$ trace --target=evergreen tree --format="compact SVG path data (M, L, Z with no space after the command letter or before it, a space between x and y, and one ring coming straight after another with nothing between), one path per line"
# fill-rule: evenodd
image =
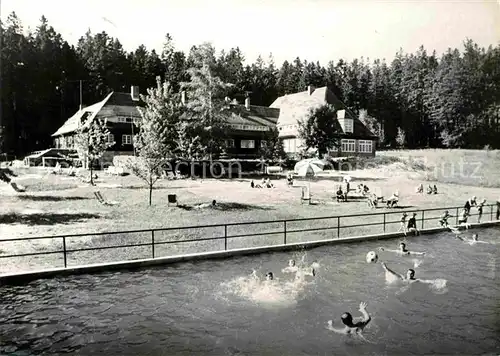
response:
M188 69L188 73L190 77L190 81L181 84L181 88L187 92L187 102L185 115L195 126L193 129L194 134L199 136L199 142L204 152L206 152L210 161L216 156L221 153L225 143L224 139L227 131L228 106L225 100L228 89L228 85L222 82L220 78L214 75L215 68L214 51L212 45L205 43L200 46L191 52L191 61L195 66Z

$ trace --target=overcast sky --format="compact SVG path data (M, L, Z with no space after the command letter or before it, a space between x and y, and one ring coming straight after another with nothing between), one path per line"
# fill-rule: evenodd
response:
M413 52L422 44L430 51L436 49L440 54L449 47L461 47L463 40L467 37L486 47L500 43L500 0L463 0L419 1L401 0L397 1L365 0L139 0L0 0L2 20L14 10L21 19L25 27L36 27L42 14L47 17L51 25L73 44L90 28L94 32L106 31L110 35L119 39L128 52L143 44L160 52L166 32L172 34L177 49L188 51L191 46L206 41L212 42L218 50L239 46L249 61L253 61L261 53L265 60L271 51L278 65L285 59L292 60L298 56L303 59L319 61L323 64L341 58L349 60L358 57L392 59L400 46L406 52Z

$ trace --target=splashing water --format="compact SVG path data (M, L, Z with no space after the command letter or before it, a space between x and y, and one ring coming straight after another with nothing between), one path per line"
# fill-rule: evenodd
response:
M394 275L388 272L385 272L385 279L387 284L392 284L398 282L398 281L401 282L401 279Z
M417 268L422 265L424 261L422 260L417 259L413 259L412 261L414 265L414 268Z
M430 285L431 290L436 293L439 294L444 294L448 291L446 287L447 285L447 280L445 279L434 279L436 280L431 280L432 282Z
M287 282L282 282L278 279L270 280L260 280L255 269L250 276L244 277L238 277L231 281L227 282L221 284L221 291L227 295L235 295L254 303L261 304L286 307L295 304L301 292L303 292L306 286L312 283L305 280L305 278L296 278L295 280Z

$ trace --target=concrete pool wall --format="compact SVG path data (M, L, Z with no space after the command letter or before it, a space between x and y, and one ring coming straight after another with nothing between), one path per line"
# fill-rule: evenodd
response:
M316 248L320 246L376 240L399 238L405 235L400 232L396 232L343 238L339 238L297 243L283 244L240 249L188 254L175 256L143 259L123 261L99 264L83 265L73 267L46 269L42 270L17 273L12 273L0 275L0 284L12 284L23 283L38 279L49 278L60 276L123 270L129 270L153 266L172 264L183 262L216 259L223 259L238 256L251 255L272 252L294 251L295 250ZM500 220L470 224L470 228L478 228L496 226L500 225ZM438 227L419 230L421 234L432 234L447 231L447 228ZM419 237L410 233L407 237Z

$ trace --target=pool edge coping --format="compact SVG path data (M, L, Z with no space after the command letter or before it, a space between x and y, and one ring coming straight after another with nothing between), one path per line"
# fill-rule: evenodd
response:
M87 265L80 265L66 268L62 267L13 273L8 273L0 275L0 284L7 284L32 281L32 280L50 278L61 276L107 272L112 271L138 269L151 266L155 266L179 263L184 262L215 259L223 259L232 257L302 249L309 249L327 245L396 238L404 237L409 238L414 238L423 235L427 235L447 231L448 228L438 227L419 230L420 234L418 235L409 234L405 236L402 232L383 233L377 234L320 240L283 244L271 245L247 248L216 251L205 252L163 257L121 261L103 263ZM496 226L500 224L500 220L469 224L471 229L478 228Z

